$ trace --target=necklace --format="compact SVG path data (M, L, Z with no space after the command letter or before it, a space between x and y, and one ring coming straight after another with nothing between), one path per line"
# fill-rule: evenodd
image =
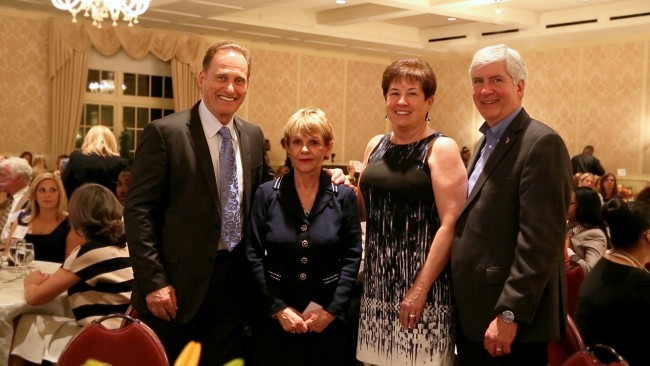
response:
M617 252L614 251L616 250L612 250L609 254L609 255L622 259L631 264L636 268L641 269L646 272L648 272L648 270L632 256L625 252L621 250Z
M303 209L305 216L309 216L310 212L310 210L306 208L303 207Z

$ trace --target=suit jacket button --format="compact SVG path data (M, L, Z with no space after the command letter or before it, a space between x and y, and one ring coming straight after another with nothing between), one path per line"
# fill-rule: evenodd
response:
M307 276L305 273L301 273L300 275L300 279L303 280L305 280Z
M300 261L301 261L302 264L307 264L308 260L308 258L306 257L302 257Z
M308 225L301 225L300 229L302 232L306 232L308 229Z
M301 244L303 248L307 248L309 244L307 240L302 240Z

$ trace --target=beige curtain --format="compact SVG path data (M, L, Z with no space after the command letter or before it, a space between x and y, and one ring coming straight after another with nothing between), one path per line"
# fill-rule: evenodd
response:
M174 99L174 109L178 111L191 107L200 97L200 90L196 81L196 77L200 71L203 54L209 45L207 41L201 37L187 36L161 32L155 32L140 28L130 28L126 26L108 27L97 29L88 22L73 23L62 19L53 19L51 29L49 73L51 81L52 109L52 149L49 154L54 157L64 153L68 153L74 149L75 135L78 130L82 112L83 100L87 81L88 61L91 46L106 56L112 56L122 47L129 56L140 60L150 52L163 61L171 61Z

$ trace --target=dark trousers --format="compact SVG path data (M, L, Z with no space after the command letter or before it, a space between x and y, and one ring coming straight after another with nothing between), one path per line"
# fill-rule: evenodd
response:
M469 340L465 338L459 325L457 328L457 343L458 365L463 366L548 366L548 350L547 352L548 343L519 343L513 342L510 354L496 357L491 356L484 347L483 342L477 342Z
M241 261L232 254L223 254L216 257L211 281L204 300L196 316L188 324L179 324L172 321L165 321L152 315L143 314L140 318L143 322L151 327L161 340L165 348L170 364L173 364L184 347L191 339L202 344L200 366L209 366L222 365L234 359L242 356L242 347L245 310L243 296L245 289ZM178 304L179 308L184 304Z

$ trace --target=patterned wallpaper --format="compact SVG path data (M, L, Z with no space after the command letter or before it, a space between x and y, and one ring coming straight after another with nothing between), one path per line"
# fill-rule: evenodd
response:
M596 154L609 172L624 167L629 175L650 174L650 40L643 39L616 43L566 46L533 50L521 50L530 70L523 105L531 115L556 129L564 137L571 155L579 153L586 144L595 145ZM357 60L354 56L321 54L293 49L283 49L243 43L251 50L253 59L249 93L240 111L241 116L260 125L271 142L271 160L274 165L282 164L285 156L279 144L285 120L299 108L308 106L321 108L327 113L334 127L336 164L344 164L349 160L361 160L368 140L375 135L388 132L391 126L385 121L384 102L380 85L382 72L390 59ZM49 106L49 87L47 77L49 21L0 15L0 100L0 153L17 154L24 150L48 151L50 145ZM429 59L438 79L438 89L431 116L432 127L455 139L459 146L467 145L472 151L480 134L477 130L483 121L473 106L468 71L470 55L453 59Z
M43 154L49 152L51 131L49 120L50 108L48 70L48 52L49 22L9 17L0 15L0 75L0 154L18 155L23 151L28 150L36 154Z

